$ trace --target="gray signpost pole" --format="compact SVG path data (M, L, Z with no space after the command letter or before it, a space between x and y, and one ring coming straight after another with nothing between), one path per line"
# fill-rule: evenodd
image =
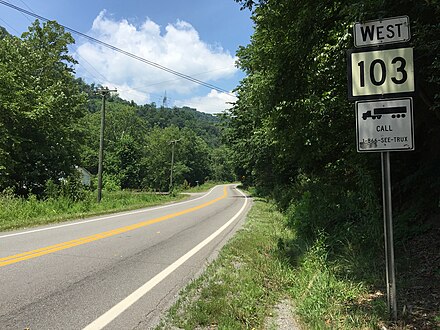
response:
M399 16L390 18L354 23L354 44L356 48L370 47L366 50L350 50L348 58L349 82L349 99L356 100L357 140L357 152L381 152L384 230L385 246L387 298L389 315L393 320L397 320L397 309L394 252L390 163L390 151L414 150L412 107L412 98L407 95L415 92L414 80L413 47L401 47L411 39L410 28L410 21L408 16ZM406 97L398 99L394 97L405 95ZM396 44L396 47L389 47L389 44Z
M397 318L396 286L395 277L394 247L393 238L392 204L391 187L390 158L390 152L381 152L382 176L383 206L384 227L385 245L386 271L387 293L388 312L395 321Z

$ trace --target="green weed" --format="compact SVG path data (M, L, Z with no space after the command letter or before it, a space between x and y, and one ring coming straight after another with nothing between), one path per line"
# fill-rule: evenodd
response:
M277 302L289 296L295 307L295 315L307 329L376 329L386 309L384 298L380 292L371 293L368 285L342 273L348 266L338 264L327 244L328 238L321 232L316 241L308 244L299 240L294 231L288 225L288 218L277 211L275 206L262 199L256 199L245 225L222 250L219 256L207 269L204 274L183 290L177 302L171 309L157 329L170 329L174 326L183 329L207 328L226 329L261 329L266 326L265 321ZM346 258L344 262L348 263L351 258Z
M170 311L168 318L158 328L169 328L172 324L184 329L190 329L213 326L219 329L261 328L267 315L291 282L290 274L287 264L279 259L276 247L278 236L288 234L281 225L281 213L268 211L272 208L269 204L257 201L249 214L247 223L222 250L218 258L210 265L202 276L191 283L183 292L177 303Z

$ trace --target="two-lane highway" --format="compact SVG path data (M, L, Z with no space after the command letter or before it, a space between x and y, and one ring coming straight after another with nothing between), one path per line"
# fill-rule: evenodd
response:
M148 329L157 324L164 311L173 301L178 291L201 271L208 260L239 227L250 205L248 198L231 184L217 187L202 196L183 202L158 207L111 215L58 225L36 228L25 231L0 233L0 329L103 329Z

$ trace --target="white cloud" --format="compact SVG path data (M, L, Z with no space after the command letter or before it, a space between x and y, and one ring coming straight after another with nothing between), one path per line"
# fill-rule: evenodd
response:
M197 109L199 111L213 114L216 113L220 113L227 109L231 109L233 102L237 101L236 97L230 94L224 93L219 92L215 90L211 90L211 91L208 95L199 97L193 97L189 99L176 101L175 100L174 105L178 107L186 106Z
M103 10L96 18L89 33L99 40L171 69L191 76L206 82L212 82L233 77L238 70L234 64L236 59L227 51L218 46L210 45L200 40L199 34L190 23L179 20L173 24L168 24L163 31L159 25L149 19L136 27L125 19L116 21ZM190 95L199 85L175 76L105 47L88 41L80 44L76 52L77 58L81 65L77 70L79 74L89 80L111 87L117 87L121 97L141 104L150 101L150 94L163 94L165 90L170 94Z

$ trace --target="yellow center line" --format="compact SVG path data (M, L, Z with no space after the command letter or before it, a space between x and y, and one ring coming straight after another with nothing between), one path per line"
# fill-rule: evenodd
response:
M72 240L56 244L33 250L10 256L0 258L0 267L16 263L22 261L34 258L52 253L91 242L113 236L140 228L166 220L192 212L199 210L215 203L227 197L227 186L224 187L223 195L217 198L197 206L177 212L156 218L104 232L85 237Z

